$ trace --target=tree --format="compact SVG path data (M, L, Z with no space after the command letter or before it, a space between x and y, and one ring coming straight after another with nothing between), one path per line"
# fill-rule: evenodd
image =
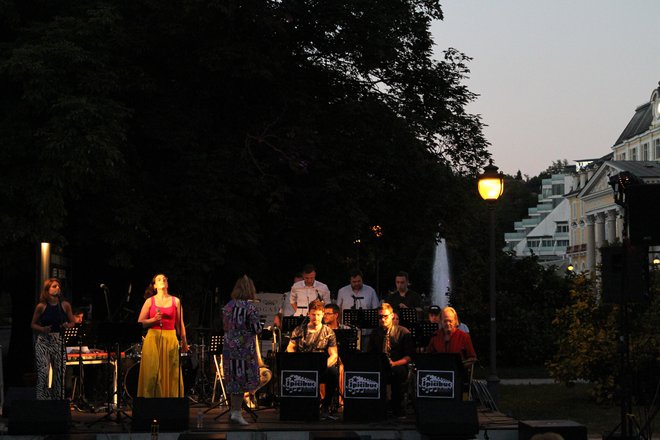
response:
M0 108L0 156L11 168L0 176L0 224L5 232L0 238L0 249L47 240L62 245L75 264L77 289L92 289L102 276L140 283L158 271L166 271L181 292L188 292L194 301L200 292L229 283L248 271L262 290L285 290L293 272L306 262L317 262L326 281L336 286L345 281L346 269L354 264L354 239L368 236L371 225L381 225L384 236L365 249L368 278L405 267L427 286L433 241L442 226L459 220L462 207L450 188L461 188L457 181L475 173L488 156L480 118L464 110L475 97L464 85L469 57L450 49L440 61L433 60L430 21L443 17L438 1L400 0L377 4L367 1L316 2L301 0L254 2L236 1L159 2L143 1L65 0L53 3L29 1L6 5L1 39L0 76L3 98Z

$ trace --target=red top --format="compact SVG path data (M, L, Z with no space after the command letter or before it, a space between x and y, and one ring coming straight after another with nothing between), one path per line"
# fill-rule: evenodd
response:
M441 327L434 335L431 339L427 348L427 353L460 353L463 361L469 358L476 358L476 354L473 347L470 336L461 330L457 329L451 334L448 341L445 341L445 332Z
M172 295L171 299L172 303L169 307L157 307L155 304L155 300L153 295L151 298L151 305L149 311L149 315L151 319L157 314L158 310L160 310L162 317L161 321L163 330L174 330L177 316L177 311L175 299ZM150 327L153 328L160 328L160 324L157 322Z

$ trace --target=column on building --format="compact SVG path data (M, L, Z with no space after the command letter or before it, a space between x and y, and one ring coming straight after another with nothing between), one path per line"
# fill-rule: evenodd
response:
M594 225L595 221L595 215L586 215L586 238L587 270L591 271L593 276L595 274L596 262L596 252L595 229Z
M600 249L606 245L605 228L605 212L600 212L595 215L595 225L594 229L595 243L597 251L595 257L596 255L596 265L601 264L601 254Z
M617 227L616 223L618 214L616 209L609 209L606 214L606 239L610 245L616 242L617 236Z

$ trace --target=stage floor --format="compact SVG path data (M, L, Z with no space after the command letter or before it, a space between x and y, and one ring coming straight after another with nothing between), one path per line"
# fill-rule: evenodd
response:
M405 419L391 419L375 422L343 422L341 413L337 414L337 419L308 422L280 421L278 408L259 408L255 413L256 421L248 414L243 414L251 425L241 426L228 423L228 413L220 416L228 407L222 406L210 409L209 405L191 404L188 416L189 426L187 430L183 429L170 432L160 428L159 440L196 440L213 439L298 440L352 438L367 440L386 439L390 440L399 439L414 440L426 438L418 432L414 413L410 411ZM67 434L53 434L46 436L51 439L67 440L107 439L116 440L150 438L150 433L143 430L135 430L132 424L132 411L128 405L124 411L83 412L75 409L71 410L71 423ZM502 414L483 409L478 409L479 433L478 438L487 438L491 440L517 440L518 421ZM203 423L201 427L197 427L198 412L203 412ZM35 438L35 434L28 437ZM7 428L6 418L4 422Z

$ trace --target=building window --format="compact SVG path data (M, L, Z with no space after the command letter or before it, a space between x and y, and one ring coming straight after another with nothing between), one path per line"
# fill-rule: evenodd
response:
M557 240L556 245L560 247L567 247L569 245L569 241L567 240Z
M625 152L620 154L620 159L621 161L625 161L626 159L626 154Z
M569 232L569 228L568 224L557 224L556 231L558 233L565 233Z
M544 239L543 241L542 239L541 246L544 247L552 247L553 245L553 240L549 239Z
M529 240L528 242L528 246L531 248L538 248L539 246L540 241L538 240Z
M648 143L644 143L642 146L642 155L641 160L644 161L648 161L649 159L649 145Z
M635 148L633 148L629 151L631 152L630 159L632 161L637 161L637 149Z
M655 160L660 160L660 139L656 139L655 142Z

